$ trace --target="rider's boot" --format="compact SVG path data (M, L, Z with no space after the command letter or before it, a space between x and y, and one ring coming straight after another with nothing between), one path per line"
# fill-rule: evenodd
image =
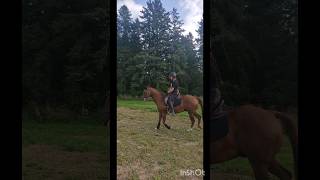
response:
M171 100L170 103L171 113L174 117L175 115L173 103Z

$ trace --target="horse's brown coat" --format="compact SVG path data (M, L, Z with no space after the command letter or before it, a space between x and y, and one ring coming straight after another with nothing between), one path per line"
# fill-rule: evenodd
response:
M250 162L255 174L256 179L268 179L268 172L272 173L284 180L292 178L292 174L278 163L275 158L281 147L283 140L283 133L287 134L291 141L294 153L294 158L296 162L297 135L297 128L290 118L282 113L267 110L250 105L245 105L229 111L228 110L229 131L226 137L223 138L214 142L210 142L210 164L218 163L232 159L241 156L247 157Z
M182 95L181 98L182 98L181 103L180 105L175 107L174 109L175 113L179 113L185 111L189 112L189 117L191 121L191 128L193 128L195 120L194 118L195 116L198 120L198 127L201 128L200 123L201 119L201 115L196 112L199 106L200 105L202 109L202 102L200 98L195 96L187 95ZM164 98L165 95L159 91L154 88L150 87L147 87L147 89L145 89L143 94L145 99L146 98L152 97L152 98L156 105L159 113L159 119L157 127L159 130L161 119L164 125L164 126L170 129L170 126L165 123L166 119L167 112L167 108L165 104Z

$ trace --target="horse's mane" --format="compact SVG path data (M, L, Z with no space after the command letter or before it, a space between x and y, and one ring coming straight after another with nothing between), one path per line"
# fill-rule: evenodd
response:
M162 91L159 90L153 87L149 86L148 87L153 89L158 92L159 92L159 93L163 99L168 95Z
M160 91L161 94L164 99L166 95L164 92Z

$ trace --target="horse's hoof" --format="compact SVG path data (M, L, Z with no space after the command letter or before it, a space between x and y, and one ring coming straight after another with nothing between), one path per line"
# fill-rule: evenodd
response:
M164 126L168 129L171 129L171 127L167 125Z
M192 131L192 128L191 128L187 130L188 132Z

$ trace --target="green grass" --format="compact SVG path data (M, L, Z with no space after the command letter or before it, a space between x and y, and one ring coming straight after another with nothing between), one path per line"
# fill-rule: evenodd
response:
M149 100L147 101L143 101L143 99L139 100L127 100L117 99L117 107L124 107L132 109L143 110L145 110L151 112L157 112L157 108L154 102Z
M143 101L143 99L139 100L129 100L117 99L117 107L123 107L131 109L140 110L151 112L158 112L157 109L157 107L153 100L151 100ZM189 117L189 116L187 112L180 112L182 113L178 113L177 116L184 118ZM198 108L198 112L201 113L201 108Z
M203 152L202 139L202 135L203 131L196 128L190 132L187 131L190 127L191 122L186 114L173 117L171 116L167 116L167 124L173 128L168 131L161 123L160 130L155 130L158 120L158 114L156 108L156 106L153 101L125 100L118 100L117 125L117 157L118 179L169 179L184 178L181 176L179 177L180 170L193 169L202 168L202 156Z
M106 140L107 136L106 127L95 122L87 122L59 123L50 122L44 123L39 123L32 121L24 121L22 124L22 165L23 179L81 179L106 179L107 175L106 173L107 163L106 155L107 151L107 144Z
M41 144L54 145L59 146L68 151L89 152L98 152L102 154L106 153L106 128L102 125L81 124L75 123L74 124L68 123L69 124L61 123L44 123L28 122L24 122L22 128L22 135L23 137L22 142L23 146L27 146L31 144Z
M143 160L140 166L146 166L149 164L153 165L155 161L159 163L158 165L163 166L164 170L154 172L153 179L172 178L177 174L168 171L165 169L174 169L186 167L186 164L192 167L192 163L186 162L186 160L177 161L179 156L189 150L182 145L170 139L175 139L183 144L189 142L197 142L202 141L202 135L198 134L203 131L201 131L194 133L189 133L184 130L188 127L190 122L186 113L173 118L169 115L169 123L174 125L176 129L170 130L165 129L161 123L161 129L158 133L153 131L157 122L157 113L156 106L153 101L133 100L126 100L118 99L117 104L120 109L118 112L118 140L121 140L118 144L118 150L121 149L118 153L118 163L123 164L128 164L138 159ZM246 158L237 158L232 160L214 165L211 166L215 173L224 174L236 174L253 177L253 172L251 166ZM284 143L280 152L276 157L283 166L293 173L293 161L292 150L289 142L286 137ZM137 146L143 147L147 150L141 152L135 148L135 151L131 152L132 148ZM142 156L146 153L153 154L154 158L146 158ZM130 169L129 172L133 172L132 177L137 176L135 169ZM196 147L202 149L202 145ZM175 148L176 146L180 148Z

